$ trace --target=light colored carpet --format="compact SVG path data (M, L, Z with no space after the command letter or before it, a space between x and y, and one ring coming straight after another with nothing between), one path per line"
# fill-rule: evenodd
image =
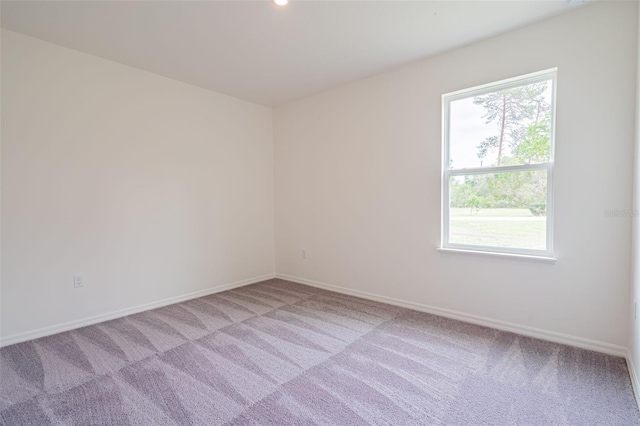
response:
M403 425L428 424L475 425L638 425L640 417L633 395L626 364L623 359L573 348L278 280L269 281L0 349L0 417L3 425L214 425L218 424L329 425Z

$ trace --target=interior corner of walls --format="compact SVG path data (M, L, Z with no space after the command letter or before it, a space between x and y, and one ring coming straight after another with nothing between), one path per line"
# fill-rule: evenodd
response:
M627 350L626 356L626 360L629 372L631 383L638 408L640 409L640 378L637 374L637 372L631 351Z

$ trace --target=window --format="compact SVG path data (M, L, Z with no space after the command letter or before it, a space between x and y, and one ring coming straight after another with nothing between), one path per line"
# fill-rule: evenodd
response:
M443 95L443 135L442 248L548 257L553 257L553 201L552 197L555 107L556 68L482 86Z

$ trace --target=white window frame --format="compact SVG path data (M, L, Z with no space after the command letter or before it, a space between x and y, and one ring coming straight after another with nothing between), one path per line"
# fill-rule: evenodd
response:
M441 249L471 252L502 254L512 256L526 256L554 259L553 245L554 219L553 186L556 113L557 67L496 82L444 94L442 96L442 160ZM454 101L503 90L549 80L552 82L551 118L550 131L550 156L549 161L545 163L456 169L450 169L449 146L450 112L450 103ZM453 243L449 241L450 213L450 178L454 176L489 174L516 171L546 171L547 175L546 234L546 246L544 250Z

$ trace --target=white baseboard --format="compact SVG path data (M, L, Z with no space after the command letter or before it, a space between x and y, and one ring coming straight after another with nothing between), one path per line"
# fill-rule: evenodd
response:
M634 364L633 359L629 350L627 350L626 359L631 381L632 386L637 405L640 410L640 380L637 375L637 371Z
M153 302L143 304L81 319L42 328L26 332L11 335L1 338L0 343L0 347L6 346L71 330L90 325L161 307L216 293L248 285L270 279L275 278L275 274L267 274L260 276L235 282L198 291Z
M562 344L625 358L628 352L626 347L542 329L517 324L461 312L389 297L357 290L353 290L338 286L305 279L284 274L275 273L277 278L324 289L362 298L385 303L427 313L501 330Z
M178 296L68 322L3 337L0 341L0 347L6 346L98 323L200 297L248 285L273 278L277 278L341 293L441 316L479 325L576 347L626 358L628 363L632 382L636 396L640 395L640 385L636 371L627 348L621 346L565 334L517 324L461 312L408 301L357 290L353 290L338 286L283 274L267 274L260 276Z

